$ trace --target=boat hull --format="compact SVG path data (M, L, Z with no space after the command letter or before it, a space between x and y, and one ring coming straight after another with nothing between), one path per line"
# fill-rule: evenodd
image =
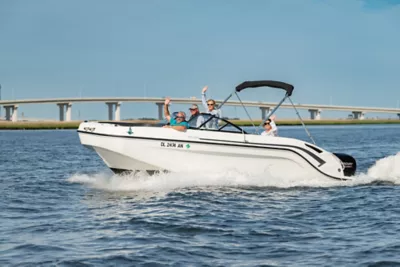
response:
M114 172L137 171L155 172L159 171L180 172L213 172L236 171L243 173L256 175L265 174L275 177L296 178L313 178L320 177L344 180L349 179L343 175L343 168L339 161L333 154L323 151L319 154L308 147L304 146L304 142L293 139L237 134L225 134L222 140L220 132L192 130L183 133L170 129L151 127L133 127L123 126L113 127L99 123L83 123L78 130L80 139L82 144L93 149Z

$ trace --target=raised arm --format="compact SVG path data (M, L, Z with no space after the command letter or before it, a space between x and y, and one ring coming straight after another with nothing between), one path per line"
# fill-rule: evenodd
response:
M272 119L270 123L272 129L271 130L273 131L277 131L277 127L274 121Z
M205 109L206 112L208 109L206 96L206 92L208 88L208 86L205 86L202 90L202 104Z
M273 115L270 117L271 123L270 121L271 129L271 130L274 134L274 136L278 136L278 129L275 122L276 117L277 116Z
M164 105L164 115L168 122L169 122L171 118L169 110L169 104L171 100L169 100L171 99L167 97L165 100Z

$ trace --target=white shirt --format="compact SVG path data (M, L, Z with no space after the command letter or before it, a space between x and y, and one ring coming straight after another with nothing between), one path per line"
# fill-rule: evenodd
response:
M204 123L205 119L203 115L197 114L197 115L191 116L191 118L189 120L190 124L189 122L190 127L197 128L199 127ZM195 117L197 116L197 118Z
M272 129L268 131L264 131L260 134L263 136L270 136L277 137L278 135L278 130L276 125L274 121L271 121L270 124L272 128L270 128Z
M200 115L199 115L196 122L196 127L200 127L204 122L204 117Z
M213 115L218 118L222 118L222 113L220 109L215 109L211 111L208 110L208 107L206 97L206 93L202 94L202 103L206 111L205 113L207 113ZM206 123L206 128L213 129L217 129L219 128L218 123L218 119L211 119L210 121Z

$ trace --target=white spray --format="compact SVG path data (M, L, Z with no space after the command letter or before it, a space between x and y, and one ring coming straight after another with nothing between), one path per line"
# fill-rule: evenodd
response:
M396 184L400 184L400 152L396 155L390 156L379 160L368 170L366 174L362 173L356 176L353 181L339 181L327 179L324 177L294 177L288 178L282 177L268 173L256 176L234 170L228 172L212 173L162 173L151 176L143 173L139 173L134 175L113 175L107 172L92 175L76 174L69 178L68 182L85 184L93 188L109 191L138 191L169 192L181 188L206 187L274 187L282 188L301 187L321 187L344 186L351 186L371 183L375 181L387 181Z

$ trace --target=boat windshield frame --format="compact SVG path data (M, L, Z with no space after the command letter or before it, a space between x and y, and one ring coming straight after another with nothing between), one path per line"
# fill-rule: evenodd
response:
M243 129L242 128L226 119L218 117L212 114L206 113L199 113L198 115L188 120L189 128L187 129L196 130L205 130L223 132L236 133L247 134L247 132ZM219 120L225 123L217 128L207 128L206 126L212 119ZM199 116L203 116L208 117L200 126L190 126L191 124L190 122L197 120ZM231 126L236 129L239 131L231 131L223 130L226 126Z

